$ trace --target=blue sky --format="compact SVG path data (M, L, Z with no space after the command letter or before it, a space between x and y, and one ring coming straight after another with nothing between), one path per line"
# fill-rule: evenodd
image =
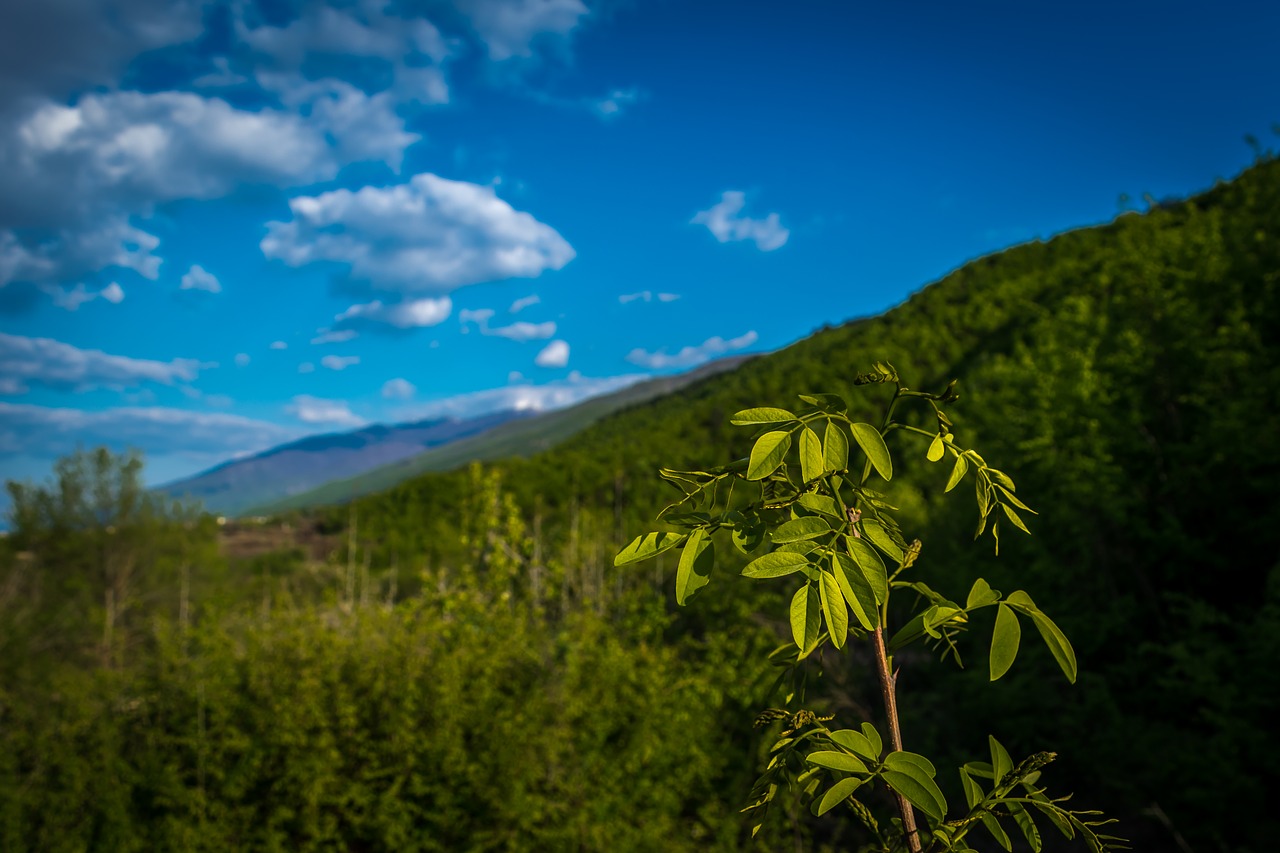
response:
M593 2L589 0L368 0L320 3L60 0L9 7L0 36L0 476L38 477L75 445L137 446L148 454L150 482L164 482L308 433L508 407L554 407L648 376L686 369L722 354L776 350L826 324L884 310L967 260L1026 240L1114 218L1121 198L1184 196L1237 173L1253 159L1245 134L1273 146L1280 115L1280 6L1271 4L1079 3Z

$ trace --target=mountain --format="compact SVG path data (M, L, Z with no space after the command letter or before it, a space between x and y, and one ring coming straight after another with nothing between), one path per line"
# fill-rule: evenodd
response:
M630 385L615 392L594 397L570 407L514 419L437 446L408 458L403 457L371 470L365 470L346 479L328 478L323 486L255 506L252 514L269 514L348 501L355 497L386 490L405 480L427 473L454 470L475 461L486 462L509 458L526 457L552 448L610 414L674 392L690 384L736 368L754 356L734 356L717 360L681 374L661 377Z
M240 514L249 508L305 492L327 481L351 476L414 456L424 450L457 441L528 416L528 412L500 411L469 419L436 419L393 425L373 425L349 432L318 435L273 448L251 457L227 462L189 478L158 487L155 491L174 497L201 501L208 511L230 515Z
M731 413L752 406L794 407L798 392L845 395L859 420L874 417L886 393L853 382L876 359L891 362L911 387L939 391L954 377L962 399L950 408L956 436L1015 479L1020 497L1037 510L1029 536L1005 531L996 560L987 541L974 547L972 491L942 492L947 476L906 433L894 433L895 476L884 489L922 543L921 579L945 595L962 597L975 576L1000 589L1029 591L1074 642L1082 679L1066 687L1045 652L1030 645L1000 684L984 690L926 659L903 664L912 695L902 726L922 752L963 762L994 733L1023 751L1050 746L1064 756L1045 774L1083 803L1120 815L1137 849L1270 850L1275 819L1253 822L1224 816L1269 814L1265 791L1280 789L1280 742L1273 718L1280 696L1275 657L1280 649L1280 303L1280 161L1271 159L1185 202L1164 204L971 261L882 315L850 322L598 422L545 453L490 464L487 472L537 529L540 553L564 553L565 583L586 595L615 581L609 556L631 537L659 527L652 517L675 493L655 475L659 466L700 470L746 456L753 431L728 426ZM455 472L426 474L319 516L339 530L353 517L372 564L468 565L475 552L457 537L484 483ZM711 590L672 614L671 635L703 637L708 648L745 623L724 599L754 585L733 578L740 555L720 547ZM988 622L963 647L967 665L983 669ZM802 286L787 285L771 297L779 303L810 299ZM805 707L848 707L849 699L815 693ZM736 723L725 710L719 722L728 730ZM1223 767L1208 779L1199 766Z

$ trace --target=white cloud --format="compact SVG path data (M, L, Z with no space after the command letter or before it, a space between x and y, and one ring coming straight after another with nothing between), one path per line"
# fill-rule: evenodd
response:
M358 336L358 332L350 328L338 330L324 329L318 330L318 335L310 340L313 345L319 345L333 343L339 343L351 340Z
M379 300L364 304L353 305L335 317L335 327L348 329L363 326L389 326L399 329L407 329L434 326L446 319L452 311L452 302L448 296L437 298L410 299L396 303L386 304Z
M540 40L563 42L590 12L581 0L460 0L459 6L485 44L491 59L501 61L516 57L526 58L534 56L534 44Z
M254 452L296 437L297 431L271 423L229 414L154 407L122 407L98 411L48 407L0 402L0 453L50 457L73 452L77 447L104 444L117 448L145 446L149 454L180 452Z
M268 222L268 234L260 243L263 254L295 268L326 260L348 266L350 279L379 289L405 293L444 293L472 284L516 277L534 278L549 269L560 269L574 257L575 251L555 230L498 198L492 187L445 179L425 172L402 184L385 187L366 186L357 191L342 189L290 199L291 222Z
M460 314L460 322L464 325L463 332L468 331L467 323L475 323L482 335L502 337L518 341L540 340L553 337L556 332L556 323L552 321L537 323L519 321L503 327L490 327L488 323L495 313L492 309L464 309Z
M621 115L627 108L639 102L642 98L641 93L634 88L625 90L615 89L605 96L591 102L591 107L601 118L612 119Z
M299 395L292 398L292 403L285 410L306 424L326 424L357 427L367 422L352 412L346 401L324 399L306 395Z
M126 297L123 288L116 282L111 282L97 294L107 301L113 304L119 304Z
M519 371L510 371L508 375L508 384L514 384L524 382L526 377Z
M286 342L278 340L273 342L269 345L269 349L274 350L286 350L288 346Z
M509 308L509 313L515 314L526 308L540 303L540 297L536 294L516 299Z
M299 364L298 368L298 372L302 374L307 374L315 371L315 365L310 362L304 362Z
M102 387L120 389L135 387L145 382L173 385L179 381L193 381L205 365L193 359L176 359L166 362L108 354L98 350L85 350L53 339L24 337L0 333L0 393L14 394L26 392L31 383L53 388L79 391Z
M640 292L620 295L618 299L620 303L625 304L635 301L651 302L655 299L660 302L667 303L675 301L681 297L678 294L663 292L655 294L652 291L646 290Z
M247 366L251 360L249 355L245 353L239 353L234 357L234 361L237 366L242 368Z
M159 244L158 238L128 224L126 218L116 213L104 213L99 220L79 227L29 231L19 238L14 231L0 227L0 288L15 281L27 281L48 285L75 279L108 267L131 269L143 277L154 280L158 277L160 258L152 254ZM4 188L6 173L0 170L0 226L4 224Z
M347 356L327 355L321 359L321 366L336 371L341 371L349 367L360 363L360 356Z
M199 265L193 265L181 279L180 284L180 290L198 290L213 293L221 293L221 286L217 278Z
M488 322L495 314L494 309L462 309L459 313L459 321L464 327L471 323L476 323L482 327L486 326Z
M663 350L648 352L640 348L633 349L626 358L631 363L651 369L682 368L694 367L726 353L744 348L756 342L758 338L757 333L753 330L727 341L718 336L710 338L698 346L686 346L674 355L669 355Z
M735 241L754 241L758 249L765 252L775 250L786 244L790 231L781 225L778 213L771 213L763 219L753 219L740 215L745 205L745 194L739 191L727 191L722 194L721 201L712 207L696 214L690 222L705 225L720 243Z
M406 400L412 398L416 392L416 388L413 384L402 378L395 378L386 382L382 387L381 392L383 398L390 399Z
M648 378L641 373L610 377L594 378L578 377L539 385L525 384L513 384L405 407L396 413L397 419L412 420L448 417L465 418L498 411L547 411L565 407L589 398L614 391Z
M569 354L569 345L564 340L553 340L535 356L535 364L542 367L563 367L567 365Z

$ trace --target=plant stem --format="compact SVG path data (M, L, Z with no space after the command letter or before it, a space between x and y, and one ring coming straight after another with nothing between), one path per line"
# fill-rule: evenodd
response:
M883 618L880 625L876 628L873 635L878 673L886 715L889 723L890 744L893 752L903 750L896 702L896 678L890 671L889 662L885 644ZM908 848L911 853L921 853L922 849L912 807L903 795L895 791Z

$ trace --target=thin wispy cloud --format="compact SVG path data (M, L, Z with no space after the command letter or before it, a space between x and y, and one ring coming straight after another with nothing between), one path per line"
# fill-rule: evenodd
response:
M779 213L774 212L759 220L742 215L746 203L745 194L740 191L726 191L722 194L721 201L707 210L701 211L694 216L690 223L704 225L720 243L730 242L751 241L762 251L772 251L784 246L789 237L790 231L781 225Z
M507 410L541 412L562 408L592 397L618 390L648 378L643 374L628 374L619 376L594 378L577 375L559 381L538 385L523 383L483 390L418 404L398 410L394 415L401 420L411 420L450 417L463 418Z
M285 408L287 412L305 424L336 426L356 427L364 425L366 421L354 413L346 401L321 398L309 395L298 395L292 398L292 403Z
M127 389L150 383L168 385L195 380L200 370L209 366L195 359L180 358L167 361L134 358L81 348L49 338L35 338L0 333L0 394L24 394L34 385L63 390L84 391L96 388Z
M715 335L697 346L686 346L674 354L669 354L664 350L650 352L640 348L633 349L626 357L628 362L650 369L688 368L697 366L718 357L750 346L758 340L758 334L753 329L740 336L727 340Z
M464 309L458 316L466 332L472 325L483 335L501 337L517 341L543 340L554 336L558 328L554 320L538 323L519 321L500 327L493 327L488 324L496 313L491 309Z
M626 304L638 301L651 302L655 300L659 302L666 303L672 302L677 300L681 297L676 293L661 292L655 293L648 290L633 293L620 295L617 300L622 304Z
M335 371L341 371L355 365L359 364L361 360L359 356L349 356L327 355L321 359L320 365L326 368Z

